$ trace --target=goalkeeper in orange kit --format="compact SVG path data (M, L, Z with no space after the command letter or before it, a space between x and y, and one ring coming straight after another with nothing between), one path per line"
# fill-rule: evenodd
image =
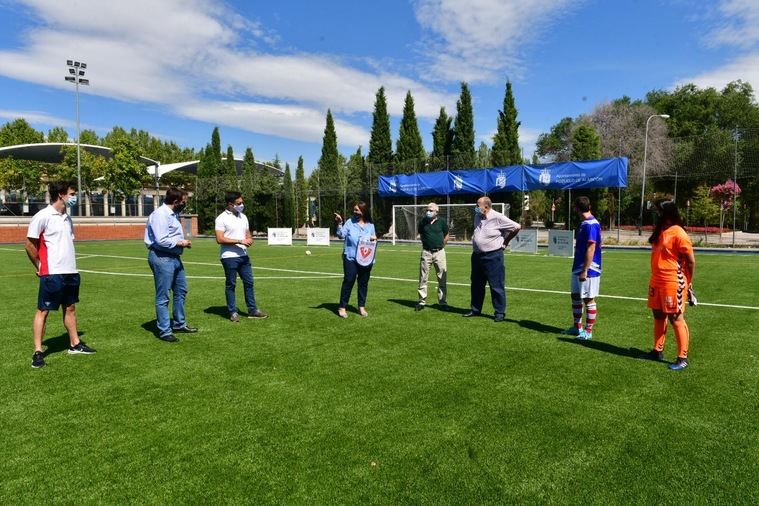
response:
M663 360L663 353L667 332L668 323L672 324L677 342L678 352L676 361L668 367L677 371L685 369L688 365L689 327L684 318L685 302L695 303L695 296L691 296L693 275L695 268L695 259L691 240L683 228L676 204L672 201L658 201L655 205L660 219L649 240L652 246L651 261L651 276L649 284L648 307L652 309L654 320L654 348L643 357L659 361Z

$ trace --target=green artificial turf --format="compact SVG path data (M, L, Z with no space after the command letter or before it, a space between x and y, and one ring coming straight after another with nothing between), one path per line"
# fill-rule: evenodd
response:
M567 292L571 259L507 254L508 321L496 325L491 318L462 319L469 302L469 247L448 248L451 313L431 307L415 313L419 248L381 244L369 288L367 319L357 315L354 292L347 321L335 317L341 278L340 247L290 247L269 247L258 241L252 248L258 305L272 317L232 323L226 319L223 274L214 242L198 239L184 257L190 288L186 307L189 322L202 330L173 345L154 338L153 283L141 242L77 243L82 282L78 316L83 340L99 351L95 356L69 356L60 314L51 313L46 336L48 367L32 370L31 319L36 305L37 281L20 245L0 246L0 278L3 284L4 358L0 365L0 504L62 502L117 503L517 503L759 503L759 294L759 256L699 254L695 285L701 302L752 307L747 309L703 305L686 310L691 332L690 368L673 373L663 364L634 358L651 347L652 319L644 301L610 297L644 298L647 292L648 252L606 250L594 341L579 344L557 333L571 323L571 306ZM677 351L671 331L665 355L671 361ZM242 290L238 282L238 305L244 310ZM488 294L484 310L493 313Z

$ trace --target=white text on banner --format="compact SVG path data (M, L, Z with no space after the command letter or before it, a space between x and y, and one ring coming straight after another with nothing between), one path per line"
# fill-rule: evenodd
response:
M288 228L268 228L268 245L292 245L292 229Z
M323 245L330 246L330 228L307 228L307 245Z
M574 255L574 232L570 230L555 230L551 229L549 232L549 255L571 257Z

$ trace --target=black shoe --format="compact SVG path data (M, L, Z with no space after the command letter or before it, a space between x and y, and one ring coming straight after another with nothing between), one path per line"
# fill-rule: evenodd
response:
M663 361L664 357L662 352L651 349L649 352L644 353L640 355L639 356L640 359L658 361Z
M31 366L34 368L41 368L45 366L46 364L44 360L44 356L43 352L39 351L35 351L33 355L32 362Z
M270 316L266 313L260 310L256 310L256 311L249 313L248 316L249 319L264 319L269 317Z
M176 327L172 328L172 331L176 333L197 333L199 328L191 327L190 326L186 324L180 327Z
M494 322L503 322L505 319L505 315L503 314L496 314L494 320Z
M180 342L178 338L172 334L169 334L165 335L161 335L157 338L163 341L171 343L175 343Z
M463 317L477 317L481 315L481 313L480 312L470 311L463 315Z
M80 341L77 345L68 347L68 354L93 354L97 351L87 346L84 342Z
M419 303L415 306L415 311L418 311L416 312L423 310L425 308L425 304Z

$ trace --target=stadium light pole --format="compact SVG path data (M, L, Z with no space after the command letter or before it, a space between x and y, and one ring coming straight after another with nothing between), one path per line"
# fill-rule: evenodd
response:
M76 95L76 111L77 133L77 190L78 216L82 216L81 179L80 141L80 118L79 95L79 85L88 86L90 81L84 77L87 64L82 62L71 60L67 60L67 64L69 75L65 76L65 81L75 83Z
M642 182L640 210L638 226L638 235L642 236L642 225L644 205L645 193L646 173L647 151L647 144L649 125L650 120L656 117L664 119L670 118L669 114L656 114L648 117L646 123L644 142L643 174Z

